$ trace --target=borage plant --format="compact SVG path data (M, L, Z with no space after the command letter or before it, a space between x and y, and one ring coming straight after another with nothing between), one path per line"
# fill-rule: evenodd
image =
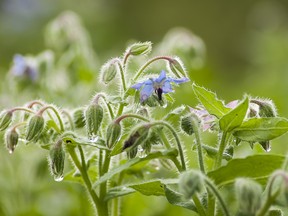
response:
M138 56L149 54L152 48L150 41L129 46L122 57L112 58L101 69L101 82L105 83L107 91L98 92L86 107L78 107L74 110L63 109L39 100L32 101L22 106L4 110L0 117L0 129L5 132L5 144L11 154L19 143L36 143L44 149L49 150L50 171L56 181L71 181L83 184L86 188L98 216L120 215L120 197L136 192L146 195L165 196L169 203L191 210L202 216L225 215L267 215L271 213L282 215L281 209L272 209L271 206L287 206L288 176L285 171L288 163L283 156L267 154L233 159L233 149L244 142L249 143L251 147L258 143L268 152L270 148L270 140L280 136L288 131L288 119L277 116L275 105L271 101L246 95L242 100L236 100L226 104L212 92L195 84L191 85L200 104L194 108L183 105L167 112L167 105L175 101L169 93L173 91L173 85L190 82L180 58L167 56L156 56L146 62L133 73L128 60ZM204 130L219 134L219 143L216 148L214 142L208 145L202 143L202 134ZM186 150L197 151L199 170L191 169ZM149 65L166 60L166 68L147 75ZM235 183L235 200L225 196L225 190L230 188ZM195 142L182 143L183 132L194 137ZM66 167L66 154L71 160L74 168L68 171ZM214 162L213 167L206 165L208 156ZM156 175L147 175L145 171L154 172ZM132 177L129 173L133 173L137 178Z

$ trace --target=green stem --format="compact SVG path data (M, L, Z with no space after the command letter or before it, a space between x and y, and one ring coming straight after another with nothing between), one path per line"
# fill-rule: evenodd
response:
M183 172L184 171L186 170L186 166L185 161L184 154L181 144L180 140L176 132L172 126L167 123L162 121L157 121L159 122L155 122L151 123L151 126L160 125L164 126L170 130L174 137L176 141L180 157L182 168Z
M119 210L120 204L119 206L120 199L119 198L115 198L111 201L113 202L112 215L113 216L119 216Z
M9 111L13 113L15 111L23 111L35 114L35 112L34 111L27 108L21 107L18 107L14 108L10 110Z
M70 114L65 110L63 110L62 113L67 116L70 126L71 130L74 131L75 129L74 123L72 118Z
M123 112L124 108L124 104L122 103L120 103L117 113L117 116L120 116Z
M65 129L64 130L64 125L61 117L57 109L54 107L50 105L46 106L43 107L43 108L38 111L38 114L42 115L43 112L49 109L51 109L55 114L57 118L60 125L60 128L63 133Z
M197 209L199 216L206 216L206 214L201 202L196 194L192 196L192 198Z
M205 176L203 174L204 178L206 184L217 198L218 199L223 211L224 215L229 216L230 216L228 209L224 201L215 185ZM211 215L214 215L214 211L213 214Z
M71 147L68 147L67 149L69 153L72 160L77 168L80 172L86 187L88 192L92 199L97 211L98 215L99 216L108 216L108 209L107 205L103 205L99 198L95 192L92 188L92 185L90 179L88 175L87 170L84 170L79 160L75 151L75 148Z
M120 116L116 119L114 121L119 124L120 122L121 121L126 118L130 117L131 118L136 118L144 121L149 122L149 119L146 118L142 116L135 114L125 114L121 116Z
M126 84L124 72L123 68L120 62L118 62L118 63L120 70L121 81L122 83L123 93L125 93L127 89Z
M125 69L127 65L126 65L128 61L128 57L129 58L131 54L130 51L128 52L126 52L123 59L123 66Z
M222 160L224 151L226 146L226 142L227 132L224 131L222 134L222 135L220 143L219 150L217 155L215 164L214 168L216 169L220 167L221 165Z
M173 60L170 58L172 57L164 56L158 56L156 57L155 57L147 61L138 71L134 77L133 80L137 80L139 77L150 64L158 60L162 60L161 59L169 61Z
M196 125L199 123L194 120L192 120L192 125L195 136L197 149L198 155L198 161L200 169L203 173L205 173L205 169L203 157L202 148L202 144L199 131L199 127Z
M102 168L102 174L103 174L107 173L110 165L110 162L111 158L108 152L106 152L105 155L104 162ZM104 200L105 195L106 197L107 189L107 181L103 182L100 186L100 199Z

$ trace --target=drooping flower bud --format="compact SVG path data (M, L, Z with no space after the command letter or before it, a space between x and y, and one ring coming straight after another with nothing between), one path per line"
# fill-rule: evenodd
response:
M265 99L260 99L256 98L258 99L252 99L251 102L257 104L259 107L259 113L258 113L260 117L273 117L277 116L276 106L275 105L271 100Z
M101 78L104 83L107 84L114 79L116 75L120 69L119 63L120 59L116 58L113 58L103 65L100 71L101 75Z
M262 193L262 189L260 185L256 182L252 180L248 179L241 178L236 180L235 185L235 190L239 205L239 213L247 215L255 215L258 210L261 206Z
M37 140L38 138L41 134L43 130L45 125L45 121L42 115L38 114L32 116L29 121L27 126L26 135L26 140L29 141L34 140L32 139Z
M200 192L203 186L204 180L201 172L200 172L196 170L190 170L181 174L179 182L179 189L182 194L183 194L185 199L190 199L196 192Z
M50 166L51 172L54 177L55 181L61 181L63 180L63 176L65 157L65 152L62 145L62 140L60 139L52 146L49 153L50 159Z
M75 110L73 114L73 121L76 129L77 128L83 128L85 125L85 121L84 110L82 108L78 108L80 109Z
M194 129L196 125L200 125L199 124L197 120L197 117L193 115L186 115L188 116L184 116L181 120L181 128L183 131L189 135L192 135L194 133Z
M187 76L186 73L185 68L181 60L177 57L174 58L169 61L168 62L168 66L171 71L176 75L178 75L180 73L181 75L186 77Z
M88 135L91 136L95 136L97 133L100 127L103 117L103 108L98 104L93 103L88 106L85 112L86 123L86 127Z
M13 112L8 110L9 111L5 110L7 111L3 111L0 115L0 131L2 131L6 129L10 124L12 121Z
M114 121L108 126L107 131L107 133L106 138L107 136L106 144L109 149L113 148L119 139L121 134L121 127L120 123Z
M5 141L6 147L8 150L11 155L14 152L15 148L18 143L19 138L19 134L17 132L14 128L11 129L6 131L5 137Z
M150 42L144 42L140 43L136 43L131 45L128 49L128 51L131 55L136 56L148 54L151 52L152 48L152 43Z
M149 124L145 124L138 127L131 133L128 139L124 142L123 151L125 150L129 151L131 149L136 148L143 143L145 142L148 137L149 133L150 126Z

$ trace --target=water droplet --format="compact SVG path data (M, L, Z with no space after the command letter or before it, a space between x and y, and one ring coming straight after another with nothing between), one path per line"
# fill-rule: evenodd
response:
M159 166L155 166L155 170L159 171L160 169L160 167Z
M89 136L89 140L92 142L97 142L99 138L97 135L91 134L93 135Z
M58 182L62 181L64 178L64 176L62 175L58 176L54 176L54 180Z
M265 149L266 152L270 152L271 150L271 146L269 145L270 146L266 148L268 149Z
M138 146L138 152L139 158L145 158L147 155L142 147L143 146Z
M13 152L13 150L11 148L9 151L9 154L12 154Z

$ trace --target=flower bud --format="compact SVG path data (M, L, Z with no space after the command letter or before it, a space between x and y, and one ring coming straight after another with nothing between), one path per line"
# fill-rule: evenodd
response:
M100 127L103 117L103 108L98 104L93 103L88 106L85 113L86 121L86 128L89 136L95 136L97 133Z
M150 53L152 49L152 43L150 42L145 42L141 43L136 43L132 45L128 48L128 52L132 55L134 56L143 55Z
M236 180L235 185L236 195L238 200L239 206L239 213L241 213L247 215L255 215L258 210L261 206L262 190L261 185L256 182L252 180L241 178Z
M54 177L55 181L59 181L63 180L63 176L65 157L65 152L62 145L62 140L60 139L55 143L53 147L52 146L49 153L50 157L50 167L52 174Z
M100 71L101 75L101 78L104 83L107 84L114 79L120 68L119 63L120 59L116 58L115 58L113 59L112 59L103 65Z
M268 140L269 141L265 141L259 142L259 143L266 152L269 152L271 149L270 141Z
M128 159L132 159L136 157L138 150L137 148L134 148L129 150L125 153L127 153L127 157Z
M106 138L107 136L106 144L109 149L113 148L119 139L121 134L121 125L117 122L113 121L108 127L107 129L107 133Z
M12 122L12 118L13 112L9 111L3 111L0 115L0 131L2 131L6 129L10 124Z
M9 129L11 130L7 130L5 136L5 141L6 147L9 151L9 152L11 155L14 151L19 139L19 136L16 130L14 129Z
M181 75L186 77L187 76L186 73L185 69L181 60L177 57L175 58L174 58L168 61L169 62L168 65L169 69L177 76L180 72Z
M29 141L33 140L34 139L38 139L38 138L41 134L44 128L45 124L45 122L43 116L38 114L33 116L32 116L29 121L27 126L26 135L26 140Z
M262 117L273 117L277 116L277 113L276 108L274 104L271 100L259 99L254 99L250 101L252 102L250 103L254 103L258 105L259 107L259 116Z
M194 132L195 127L199 127L199 122L198 118L194 115L186 115L188 116L184 116L181 120L181 127L183 131L189 135L192 135Z
M284 216L284 215L282 211L283 210L277 209L273 209L269 210L269 211L268 215L271 216Z
M185 199L190 199L196 192L200 192L202 188L204 180L201 172L200 172L196 170L190 170L181 174L179 181L179 189L182 194L183 194Z
M75 110L73 114L73 121L76 128L83 128L85 125L85 121L84 110L82 108L78 108L80 109Z
M131 149L135 148L145 142L148 137L149 133L150 125L146 124L144 125L142 125L135 129L130 135L128 139L124 143L123 150L127 150L127 151Z
M151 95L151 96L146 99L146 100L141 103L141 105L148 105L150 107L155 107L159 105L158 98L157 96L153 95Z

